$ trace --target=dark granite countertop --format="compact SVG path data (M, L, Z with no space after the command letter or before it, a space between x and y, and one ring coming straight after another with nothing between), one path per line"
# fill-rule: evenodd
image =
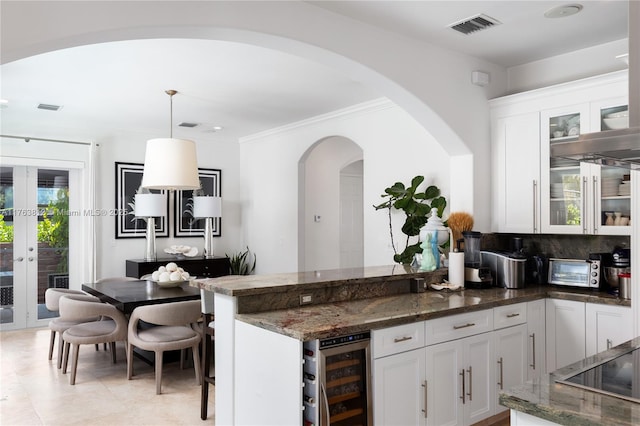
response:
M523 385L514 387L500 393L499 398L501 404L512 409L563 425L613 425L628 426L640 424L640 404L597 392L560 383L558 381L607 361L631 350L640 347L640 338L636 338L628 342L560 369L537 380L527 382Z
M526 289L511 290L496 288L478 290L470 289L454 291L427 291L423 293L412 293L381 297L375 297L335 303L305 306L289 309L237 315L237 319L269 330L305 341L332 337L420 321L461 313L491 308L497 306L540 299L546 296L546 289L542 287L531 287Z
M603 292L552 286L527 286L522 289L491 288L487 289L464 289L456 291L436 291L430 289L422 293L409 293L408 281L413 278L424 278L429 282L440 282L446 275L447 269L426 273L400 265L281 274L234 276L194 280L191 285L221 294L238 297L239 303L237 320L304 341L332 337L361 332L498 306L549 297L587 302L629 306L631 302ZM300 306L299 297L303 293L313 293L316 304Z
M301 285L308 289L340 286L348 284L370 283L407 280L412 278L421 277L431 273L416 270L408 266L396 264L392 265L357 268L350 268L292 273L288 273L257 275L232 275L213 278L194 279L194 285L209 291L230 296L247 296L271 293L280 293L292 290L299 291ZM446 275L446 269L440 270Z

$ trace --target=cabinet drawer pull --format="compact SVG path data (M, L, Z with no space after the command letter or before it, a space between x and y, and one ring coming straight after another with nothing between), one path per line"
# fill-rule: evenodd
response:
M588 228L587 230L586 214L587 204L586 197L588 184L588 180L586 176L583 179L582 192L580 195L582 199L582 210L580 213L580 219L583 226L583 234L587 234ZM567 224L565 220L565 224Z
M466 400L465 401L466 396L465 391L466 393L465 386L465 369L463 368L459 374L461 376L462 384L462 390L460 398L462 399L462 403L465 404Z
M424 386L424 409L422 410L424 414L424 417L427 418L428 416L427 405L428 407L428 393L427 395L428 387L427 388L428 383L426 379L422 385L423 388Z
M472 392L473 388L472 383L472 366L469 366L469 368L467 371L469 374L469 392L467 393L469 401L472 401Z
M520 313L511 313L513 314L509 314L508 313L507 318L511 318L516 317L520 315Z
M533 228L533 233L537 233L537 180L533 180Z
M529 336L532 338L532 364L530 364L530 368L531 366L534 371L536 368L536 362L535 358L536 354L535 341L536 343L535 337L535 333L533 333Z
M598 233L599 222L597 213L596 202L593 202L593 208L594 234ZM596 200L600 198L600 196L597 191L598 189L598 184L597 177L593 175L593 188L594 200Z
M412 336L406 336L404 337L398 338L394 338L394 343L399 343L404 341L411 340L412 338Z
M468 323L464 325L457 325L453 326L453 329L457 330L460 329L474 326L477 324L473 323Z

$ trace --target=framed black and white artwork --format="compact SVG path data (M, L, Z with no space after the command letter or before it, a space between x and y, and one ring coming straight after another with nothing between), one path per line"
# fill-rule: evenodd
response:
M185 190L183 191L176 191L174 199L174 219L175 223L174 232L174 237L203 237L205 224L203 219L197 219L193 217L193 190ZM221 197L221 170L217 169L199 168L198 171L202 191L204 195ZM213 236L221 236L221 218L213 218Z
M144 165L136 163L115 162L116 208L116 212L115 216L116 222L115 238L144 238L146 235L146 220L142 218L137 218L134 213L135 205L135 196L141 184L142 180ZM156 237L169 237L169 231L168 227L169 221L169 199L167 191L162 190L152 190L149 192L164 194L166 201L166 210L164 216L155 219Z

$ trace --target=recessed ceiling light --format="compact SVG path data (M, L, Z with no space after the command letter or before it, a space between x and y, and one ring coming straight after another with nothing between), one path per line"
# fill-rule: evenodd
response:
M213 129L215 131L219 131L223 129L223 127L221 126L214 126Z
M545 12L544 15L547 18L561 18L570 16L575 14L581 11L583 7L581 4L566 4L568 5L563 5L552 8Z

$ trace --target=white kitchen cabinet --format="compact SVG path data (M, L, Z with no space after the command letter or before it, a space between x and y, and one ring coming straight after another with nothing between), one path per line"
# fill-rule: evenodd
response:
M526 381L527 371L527 324L516 325L498 330L493 333L494 337L496 370L495 384L496 388L496 392L522 384ZM495 404L494 413L498 413L507 410L507 408L499 404L498 399L494 399Z
M613 305L586 303L586 329L590 331L586 336L586 356L591 356L627 341L633 338L632 323L632 313L630 307Z
M485 333L477 335L426 347L426 377L430 390L427 395L427 425L469 425L489 417L494 414L495 388L494 384L495 370L493 363L493 350L492 333Z
M528 335L527 350L527 380L531 380L542 377L546 372L546 359L545 324L546 320L545 315L545 300L541 299L535 301L527 302L527 331Z
M550 145L577 139L580 133L600 131L606 115L627 109L626 98L618 97L556 109L541 111L541 118L541 207L542 233L549 233L631 235L627 219L624 224L614 222L616 216L630 218L630 194L624 195L620 190L625 171L619 168L603 166L562 159L549 158Z
M585 346L585 339L586 335L585 324L585 303L583 302L555 299L546 299L546 366L548 371L552 371L583 359L586 357Z
M615 188L622 183L626 172L622 169L550 158L550 146L555 143L574 141L583 133L610 129L612 116L627 108L627 72L618 72L508 96L490 101L492 126L492 230L498 232L577 234L630 235L630 225L607 222L608 217L630 217L631 198L624 190L619 192Z
M428 383L425 379L425 368L426 362L425 349L421 348L376 359L373 361L374 419L374 425L426 425L427 405L426 400L429 391L434 391L433 387L427 388Z
M540 229L540 207L539 203L540 165L540 120L538 111L506 117L502 117L492 121L492 157L494 178L492 192L494 194L493 203L492 229L497 232L515 232L538 233Z

